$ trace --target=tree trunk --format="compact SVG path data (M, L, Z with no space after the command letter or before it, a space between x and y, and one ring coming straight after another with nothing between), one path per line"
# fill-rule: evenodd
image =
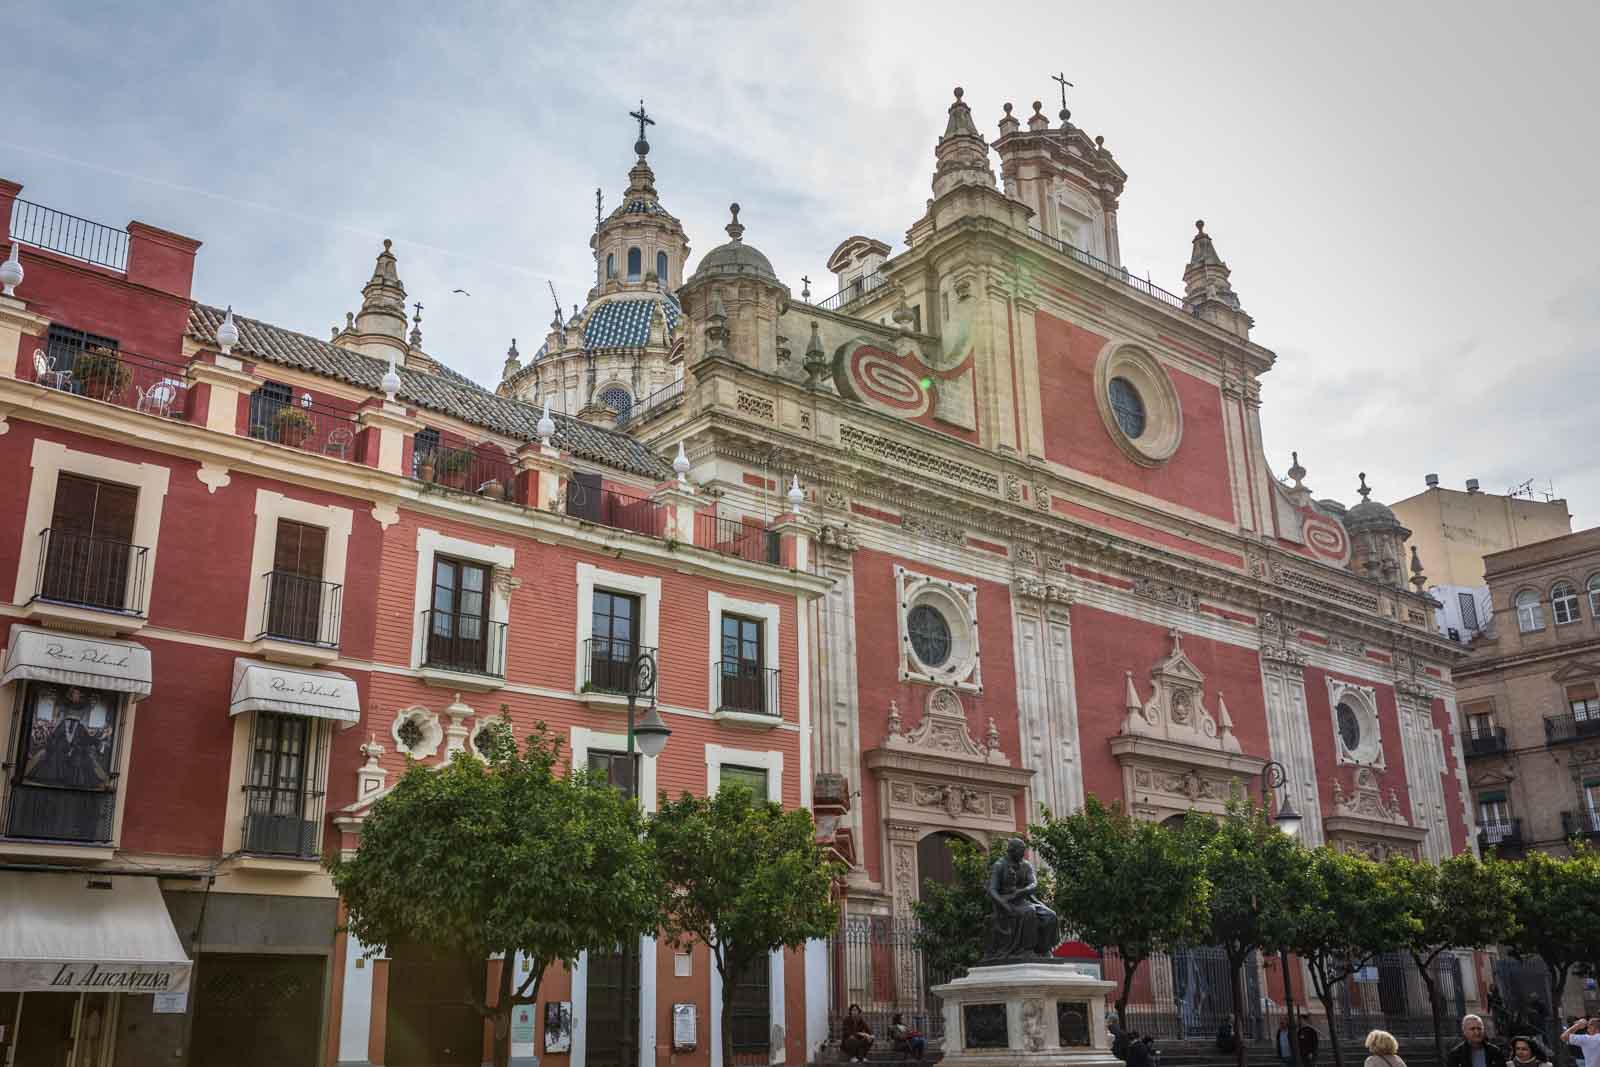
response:
M1428 996L1433 1026L1435 1049L1438 1064L1442 1065L1446 1063L1446 1057L1443 1033L1443 1005L1436 988L1436 983L1428 965L1420 956L1413 952L1412 957L1418 968Z
M1124 976L1121 989L1114 1006L1117 1013L1119 1030L1126 1031L1127 1027L1126 1012L1126 1006L1131 994L1131 987L1133 983L1138 969L1144 962L1144 957L1135 957L1131 961L1127 955L1123 955L1124 969Z
M515 966L515 952L508 952L503 956L500 972L496 1002L490 1018L493 1034L493 1062L496 1067L509 1067L511 1050L509 1036L512 1007L512 994Z
M718 964L719 973L722 979L722 1001L718 1028L722 1067L733 1067L732 1052L732 1016L731 1005L737 973L737 960L732 960L726 965Z
M1243 970L1243 959L1236 958L1233 953L1228 952L1233 1005L1232 1015L1234 1027L1236 1067L1247 1067L1247 1058L1243 1020L1244 999Z
M1291 1036L1291 1060L1294 1067L1304 1067L1298 1031L1297 1016L1293 995L1292 983L1289 967L1289 954L1281 949L1279 955L1281 973L1280 982L1284 998L1286 1018Z
M1323 967L1314 960L1308 961L1308 970L1310 974L1312 990L1324 1008L1330 1043L1335 1067L1343 1067L1342 1051L1338 1040L1337 1027L1334 1017L1332 987L1334 983L1330 981ZM1437 1067L1445 1067L1442 1063Z

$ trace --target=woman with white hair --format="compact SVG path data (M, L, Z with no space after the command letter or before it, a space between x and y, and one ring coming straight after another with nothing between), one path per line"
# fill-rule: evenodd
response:
M1369 1053L1362 1067L1405 1067L1405 1062L1398 1054L1398 1043L1392 1034L1383 1030L1372 1030L1366 1038L1364 1044Z

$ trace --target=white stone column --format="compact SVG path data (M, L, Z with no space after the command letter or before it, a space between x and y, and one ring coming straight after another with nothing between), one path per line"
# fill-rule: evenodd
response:
M1324 833L1315 762L1307 710L1304 680L1304 655L1295 650L1273 645L1263 647L1260 652L1270 755L1286 768L1286 788L1303 817L1300 837L1311 848L1324 842Z

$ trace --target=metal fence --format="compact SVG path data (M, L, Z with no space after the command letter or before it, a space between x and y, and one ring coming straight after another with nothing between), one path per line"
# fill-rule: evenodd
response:
M829 1038L835 1049L842 1034L842 1021L851 1004L859 1005L877 1040L887 1046L889 1025L895 1013L903 1014L906 1025L923 1033L931 1042L943 1036L943 1020L938 998L929 992L930 987L949 980L953 975L937 972L927 964L917 942L920 927L915 921L884 916L846 915L831 940L832 979Z
M18 198L13 203L10 231L11 236L21 243L52 251L89 263L122 272L126 271L129 236L125 231Z

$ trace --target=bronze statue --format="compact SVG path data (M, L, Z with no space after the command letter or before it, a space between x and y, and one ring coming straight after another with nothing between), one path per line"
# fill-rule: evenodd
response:
M1057 914L1037 899L1038 883L1033 866L1024 858L1026 847L1021 837L1011 837L1005 855L993 864L987 892L994 903L986 964L1040 958L1050 959L1059 939Z

